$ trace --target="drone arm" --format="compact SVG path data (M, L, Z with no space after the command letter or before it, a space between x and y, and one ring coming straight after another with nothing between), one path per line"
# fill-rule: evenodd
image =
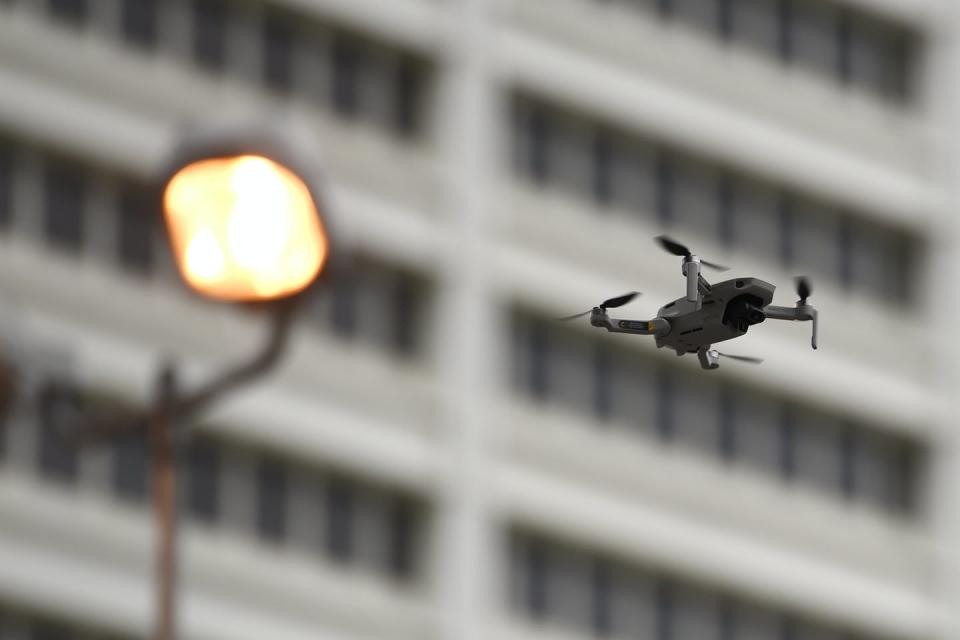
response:
M669 322L661 317L648 321L617 319L611 319L603 310L595 309L591 316L591 325L605 328L610 332L644 335L666 336L670 330Z
M695 256L693 258L685 261L683 267L684 274L686 278L686 299L691 302L698 303L700 299L700 262Z
M817 349L818 345L818 316L817 311L812 305L798 305L795 307L786 307L771 305L764 307L763 311L767 319L799 321L812 321L812 332L811 345L813 349Z

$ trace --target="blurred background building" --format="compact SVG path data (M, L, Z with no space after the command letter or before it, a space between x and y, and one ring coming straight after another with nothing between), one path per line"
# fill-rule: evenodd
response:
M952 275L958 274L957 176L960 9L950 0L0 0L0 340L22 373L21 397L0 430L0 638L6 640L146 638L151 620L151 532L144 442L134 439L77 452L64 447L54 431L67 403L96 397L131 404L147 399L158 363L174 358L190 382L253 350L264 326L255 313L201 302L178 283L148 182L179 127L196 118L251 114L303 123L323 154L331 202L357 252L357 269L318 288L282 370L227 402L181 437L181 637L201 639L347 639L954 640L960 637L960 440L956 432L957 376ZM654 349L651 341L551 321L633 288L646 294L619 315L644 319L683 292L679 261L656 248L651 238L667 231L701 254L780 285L776 303L793 304L792 275L811 275L822 322L821 350L810 351L808 324L763 323L726 350L767 358L759 368L728 362L716 373Z

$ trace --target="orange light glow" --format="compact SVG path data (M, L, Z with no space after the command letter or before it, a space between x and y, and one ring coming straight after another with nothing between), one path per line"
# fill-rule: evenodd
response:
M180 272L189 285L207 297L235 301L269 300L293 294L310 285L324 265L328 254L328 240L322 227L313 197L303 181L282 165L261 156L245 156L200 160L180 169L166 185L164 196L164 212Z

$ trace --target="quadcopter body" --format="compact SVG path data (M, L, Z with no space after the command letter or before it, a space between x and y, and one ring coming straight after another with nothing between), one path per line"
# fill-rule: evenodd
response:
M763 362L757 358L724 354L712 348L713 344L739 337L747 333L749 328L768 319L813 321L811 346L817 349L817 310L806 302L812 288L806 278L797 278L797 290L800 298L793 308L771 305L776 286L759 279L751 277L735 278L711 285L700 272L703 265L720 271L727 268L698 258L682 245L664 236L656 239L669 252L683 258L683 272L686 282L686 295L662 306L653 320L612 319L607 313L608 309L623 306L639 294L635 292L607 300L590 311L563 319L569 320L589 313L592 326L604 328L611 332L654 336L657 347L671 348L679 356L696 352L703 369L717 369L720 356L755 363Z

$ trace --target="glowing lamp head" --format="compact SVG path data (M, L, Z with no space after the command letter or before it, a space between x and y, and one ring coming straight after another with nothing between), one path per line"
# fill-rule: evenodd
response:
M163 195L164 215L180 274L191 287L207 297L230 301L264 301L293 295L309 286L324 267L329 253L329 241L313 194L305 182L287 167L265 156L251 154L197 159L179 168L165 184Z

